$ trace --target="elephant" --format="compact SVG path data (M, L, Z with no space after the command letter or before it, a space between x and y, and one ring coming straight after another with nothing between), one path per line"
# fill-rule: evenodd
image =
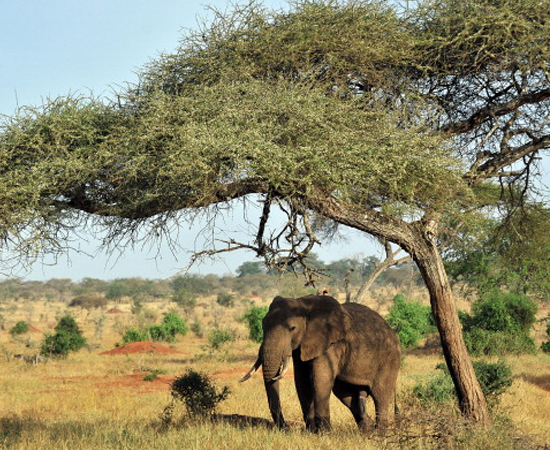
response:
M307 430L315 432L330 430L329 398L332 391L341 402L349 408L359 428L366 430L378 429L382 432L388 425L393 405L397 414L396 391L397 378L401 363L401 349L397 335L377 312L363 305L355 303L340 304L335 298L325 295L311 295L295 299L291 298L275 297L262 323L264 335L256 362L241 381L246 381L261 365L270 412L276 425L283 429L288 428L282 413L279 394L279 381L286 371L292 358L294 370L294 381ZM376 415L375 422L368 416L366 410L366 398L373 397Z

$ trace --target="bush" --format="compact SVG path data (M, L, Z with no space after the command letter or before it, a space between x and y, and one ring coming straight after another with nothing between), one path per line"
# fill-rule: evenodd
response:
M228 293L219 293L217 296L216 302L220 305L226 307L233 307L234 305L234 297L232 294Z
M173 312L168 312L163 320L163 325L174 337L178 334L183 336L187 334L188 328L183 318Z
M171 311L165 315L163 322L159 325L152 325L145 329L141 329L131 328L127 330L123 336L123 340L122 345L132 342L143 341L150 339L157 342L174 342L177 334L185 335L188 331L188 328L185 322L181 317Z
M495 363L491 363L481 360L473 362L475 372L484 394L490 406L494 406L498 404L499 398L512 384L512 372L510 367L503 361L499 361ZM457 401L453 383L447 368L445 364L438 364L435 368L441 371L425 384L419 383L413 387L412 394L422 402L433 405L438 404L443 404Z
M202 324L198 318L196 317L194 321L191 325L191 330L197 337L202 338L204 335L204 329Z
M527 296L515 293L503 293L499 291L492 291L475 302L472 306L472 322L468 324L471 327L479 327L489 331L497 331L518 333L528 333L532 327L536 320L536 316L537 308L533 301Z
M505 294L499 291L492 291L472 304L472 315L462 313L460 316L464 332L464 338L469 351L474 355L503 355L509 353L517 354L522 353L532 353L536 351L535 344L529 333L536 319L537 306L527 296L515 293L509 293Z
M27 322L23 321L19 321L11 328L10 333L12 335L18 335L23 334L29 331L29 326Z
M41 355L49 356L66 357L70 351L77 352L88 344L87 343L74 319L68 315L60 319L55 328L56 334L47 334L44 338L40 351Z
M222 347L222 345L226 343L235 340L232 332L228 330L216 328L216 329L212 330L209 335L208 340L210 345L213 349L218 350Z
M249 338L254 341L260 343L263 339L263 335L262 320L266 315L269 309L267 306L259 307L254 306L247 310L244 315L242 319L246 321L249 331Z
M207 374L197 372L189 368L185 374L177 378L171 383L170 388L173 399L183 401L185 405L187 412L192 415L207 415L213 413L217 405L228 397L230 393L229 388L225 385L220 392L212 382Z
M387 319L388 324L395 330L399 337L401 343L404 348L412 348L418 346L419 340L435 330L430 307L422 305L418 302L414 301L407 301L403 295L399 294L394 297L392 306L390 309Z
M528 335L521 333L514 333L498 331L490 331L479 328L464 332L464 340L470 354L476 356L502 356L508 354L514 354L533 353L537 350L534 340Z
M101 295L97 293L85 293L75 296L68 306L71 307L81 307L86 309L101 308L106 307L108 303L107 299Z
M124 334L122 338L122 343L118 345L125 345L129 343L134 342L145 341L149 339L149 334L148 330L133 328L129 328Z

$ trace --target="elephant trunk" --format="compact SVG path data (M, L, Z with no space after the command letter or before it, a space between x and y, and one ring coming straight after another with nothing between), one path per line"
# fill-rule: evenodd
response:
M264 377L264 382L269 405L269 409L275 424L278 428L282 429L286 429L287 425L284 419L283 415L280 401L279 386L279 381L267 380Z
M279 391L279 381L287 370L291 352L289 348L289 356L287 356L284 348L281 350L280 346L268 341L264 341L263 348L263 365L262 363L264 383L268 400L269 408L275 424L280 428L286 428L287 426L282 413Z

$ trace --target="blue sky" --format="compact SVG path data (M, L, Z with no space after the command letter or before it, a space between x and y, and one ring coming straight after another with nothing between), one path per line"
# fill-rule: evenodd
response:
M160 54L175 49L184 29L196 29L199 18L207 19L212 16L205 4L224 11L229 3L224 0L3 0L0 18L0 114L13 115L18 106L42 104L45 99L73 93L108 95L117 87L136 80L135 72ZM138 276L146 278L168 278L187 266L190 251L202 248L203 240L195 238L202 227L200 223L189 229L185 227L178 230L178 238L181 248L175 256L166 246L141 248L108 254L96 251L100 243L84 233L73 242L82 252L73 251L55 261L36 262L29 270L6 275L15 275L27 279L71 278L77 280L87 277L107 279ZM321 247L317 252L323 260L328 261L360 254L367 255L376 254L378 250L372 239L350 230L347 240ZM242 262L255 259L252 253L241 251L225 256L215 264L205 263L191 270L197 273L232 274ZM219 227L243 235L247 230L241 219L242 210L228 217ZM264 6L279 8L287 4L282 0L264 0Z

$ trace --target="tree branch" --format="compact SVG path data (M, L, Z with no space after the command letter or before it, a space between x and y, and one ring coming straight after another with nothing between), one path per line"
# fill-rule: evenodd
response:
M536 104L550 98L550 88L533 93L521 95L508 102L489 106L482 108L473 114L467 119L443 126L440 131L450 136L466 133L478 127L483 122L492 117L497 117L505 115L518 109L522 106L528 104Z

